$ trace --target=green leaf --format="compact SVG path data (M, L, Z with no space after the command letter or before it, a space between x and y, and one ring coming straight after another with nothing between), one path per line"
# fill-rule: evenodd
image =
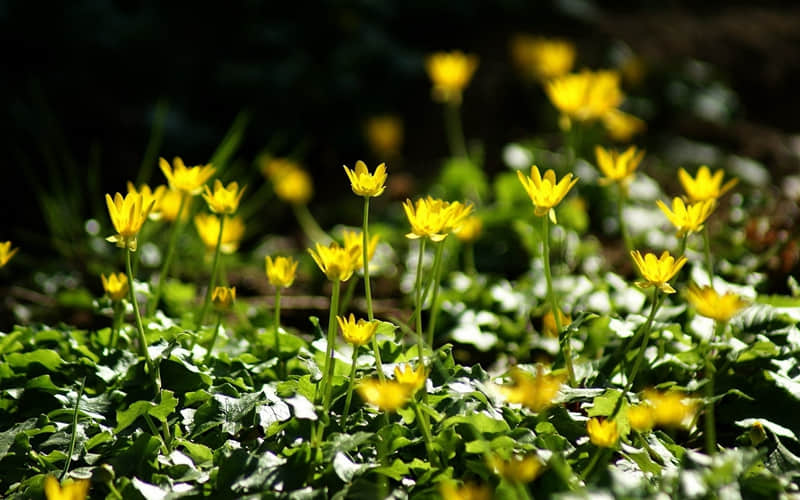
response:
M24 353L13 353L6 355L6 362L9 367L21 370L27 370L31 364L40 364L50 371L56 371L64 362L57 352L50 349L37 349L30 352Z
M157 419L162 422L166 422L168 416L172 414L177 406L178 401L170 390L162 390L161 395L161 401L158 405L150 401L138 401L133 403L126 409L121 411L117 410L117 425L114 432L120 432L132 424L139 417L145 415L149 415Z
M503 419L495 419L483 413L480 412L469 415L460 415L448 418L441 423L441 427L444 429L457 424L465 423L474 426L478 432L486 434L494 434L509 431L509 426Z

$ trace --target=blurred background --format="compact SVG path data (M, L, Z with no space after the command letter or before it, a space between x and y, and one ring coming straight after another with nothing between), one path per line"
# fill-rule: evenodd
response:
M512 62L508 43L517 33L566 38L577 46L576 68L617 68L624 72L629 109L647 122L647 132L636 140L651 153L705 145L761 163L775 180L798 171L800 147L798 132L800 69L800 9L795 2L613 2L613 7L588 0L523 1L339 0L288 2L237 0L222 3L82 0L48 3L8 0L0 2L0 41L5 49L0 82L4 176L0 201L4 214L0 241L11 240L24 250L17 257L21 264L7 273L24 273L57 257L80 258L53 246L52 231L59 230L63 241L83 237L85 220L93 216L107 225L103 193L124 190L126 180L165 182L155 163L158 157L182 156L188 165L206 163L217 153L251 180L260 178L257 157L263 153L296 158L312 173L317 193L310 207L324 227L338 222L336 211L326 210L349 190L340 166L363 158L371 166L382 160L369 151L363 132L368 117L390 113L403 120L401 153L389 163L389 170L407 183L397 196L422 194L448 153L440 105L432 100L423 58L432 51L458 49L478 55L481 64L465 94L462 109L465 133L488 175L505 169L502 151L507 142L535 138L546 143L559 140L556 115L540 88L521 79ZM295 224L292 216L265 211L266 231L279 232ZM660 167L671 177L681 161L702 162L703 149L695 159L672 155Z

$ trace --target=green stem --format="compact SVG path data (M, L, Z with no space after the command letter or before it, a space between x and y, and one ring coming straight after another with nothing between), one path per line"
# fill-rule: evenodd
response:
M158 437L161 442L161 447L163 455L169 455L169 451L167 447L166 443L163 437L158 430L151 417L149 414L144 414L143 416L151 432L154 437Z
M426 449L430 463L436 468L440 468L441 466L439 458L435 453L433 449L431 432L427 421L424 417L416 400L412 401L415 412L419 428L422 433Z
M117 345L119 335L119 331L121 327L122 313L122 304L121 300L114 300L112 304L113 316L111 337L109 341L109 349L115 349Z
M73 413L71 438L65 463L64 468L59 478L60 481L65 477L69 469L76 441L77 433L77 427L79 408L79 403L85 388L86 377L84 375L76 399L75 408Z
M655 315L661 302L659 299L658 288L654 286L651 309L642 332L642 339L632 371L622 395L621 394L620 399L632 389L634 384L635 379L643 360Z
M351 403L355 378L358 352L359 346L354 344L351 365L351 369L349 379L346 399L343 413L341 419L341 427L344 428L347 420Z
M324 245L330 244L333 240L323 231L309 211L306 205L302 204L293 204L292 206L295 216L303 231L311 241L320 243Z
M464 256L464 264L465 270L468 275L472 276L476 274L474 243L467 243L463 246Z
M432 347L434 344L434 338L435 326L439 310L438 303L438 299L440 284L442 265L442 259L445 240L442 240L436 244L437 246L433 266L433 293L431 301L431 310L429 324L428 323L427 341L428 345Z
M275 299L274 324L275 332L274 339L275 349L279 362L279 367L284 379L286 376L286 366L281 358L280 337L280 318L281 288L276 286Z
M333 388L333 378L335 362L334 357L334 349L337 324L336 315L338 308L341 284L341 280L334 280L329 316L325 362L323 376L324 397L323 401L324 407L324 413L328 415Z
M520 482L514 482L517 495L520 500L530 500L531 498L527 487L524 483Z
M594 468L595 468L601 457L605 455L607 449L602 447L598 447L586 468L582 471L581 475L581 479L585 481L590 475Z
M167 279L169 269L173 260L177 243L178 237L183 227L182 221L182 217L189 195L183 192L171 235L166 256L159 275L159 279L157 287L148 304L148 315L151 316L154 314L163 291L163 286Z
M196 327L198 330L202 327L209 305L210 305L212 293L215 285L215 281L221 252L221 245L226 214L219 214L219 231L212 266L208 288L207 288L203 305L198 319L196 323Z
M460 114L460 103L455 103L448 101L444 106L444 115L445 125L449 147L453 156L460 157L467 159L469 158L462 126Z
M217 322L215 326L211 340L208 347L206 356L204 360L204 364L208 364L210 362L213 350L218 337L221 325L222 319L222 313L218 314Z
M550 263L550 234L549 218L546 213L542 218L542 247L544 267L547 289L548 298L551 305L551 310L553 314L557 331L559 336L559 342L563 350L563 356L567 370L570 387L576 386L576 380L572 360L571 350L570 331L562 331L561 312L557 297L553 288L553 282Z
M126 270L128 275L129 285L130 299L133 305L136 320L139 343L141 353L145 359L147 368L153 378L154 383L158 392L160 392L161 386L160 375L157 367L153 362L149 355L148 346L140 313L138 304L134 290L134 283L132 275L131 260L131 252L129 248L126 248Z
M369 254L368 250L369 240L369 213L370 197L365 195L364 200L362 238L362 252L365 292L367 307L368 320L373 322L374 316L369 269ZM379 380L382 382L386 379L383 370L383 366L377 336L375 334L372 339L372 345L374 353Z
M618 185L619 196L618 205L618 217L620 229L626 248L627 254L629 254L633 249L631 238L624 216L624 208L627 197L626 189L620 182Z
M426 240L423 237L420 241L418 260L416 272L416 281L415 285L416 301L416 317L415 321L418 340L419 360L419 366L424 368L424 341L422 325L422 267Z
M715 392L714 384L715 380L715 369L710 351L706 356L705 365L707 381L705 391L706 401L705 416L704 420L705 428L705 439L706 451L709 456L716 454L716 434L715 423L714 404L713 400Z
M706 225L703 230L703 234L704 242L706 263L709 276L709 286L713 286L714 269L713 258L711 253L709 232L708 230L708 226Z
M337 314L342 315L348 310L351 301L354 294L355 289L357 285L357 280L353 278L347 285L344 295L341 300L339 305Z

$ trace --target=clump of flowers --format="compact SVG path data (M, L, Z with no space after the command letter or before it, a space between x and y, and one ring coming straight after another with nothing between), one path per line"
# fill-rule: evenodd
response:
M554 224L557 223L554 207L558 205L577 182L579 178L573 178L572 173L568 173L559 181L557 181L555 172L551 169L546 171L543 177L536 165L531 167L531 173L530 177L526 177L521 171L517 171L518 178L531 200L534 206L534 214L539 217L547 215Z
M426 70L433 84L432 93L434 99L438 101L460 103L462 93L470 81L478 65L478 60L477 56L457 51L450 52L437 52L427 57L425 63Z
M295 161L285 158L271 158L262 166L262 173L272 182L275 193L279 198L293 205L304 205L310 200L313 194L313 187L311 176Z
M515 456L509 459L504 459L497 455L490 456L488 460L488 466L498 475L504 479L513 483L520 483L522 484L531 482L539 476L543 470L544 466L539 458L534 454L529 454L524 456Z
M459 485L452 481L441 482L439 490L443 500L490 500L492 496L491 490L488 486L469 482Z
M698 401L681 392L675 391L669 391L663 392L651 389L644 390L643 402L628 409L628 418L632 428L641 431L645 431L655 426L670 428L679 427L685 427L692 422L698 408Z
M678 172L678 178L683 187L687 197L690 202L694 203L718 199L737 184L738 180L735 178L731 179L723 185L724 172L721 168L712 175L710 169L704 165L699 168L695 177L692 177L685 169L680 168Z
M515 64L525 77L538 80L544 81L561 76L572 70L576 56L575 45L566 40L537 37L526 35L516 35L511 42L511 53Z
M672 210L668 207L660 200L656 201L657 205L677 230L677 236L679 238L692 233L701 231L707 218L711 215L716 205L715 199L710 199L693 203L687 205L680 197L674 197L672 204Z
M180 157L175 157L172 166L163 158L159 158L159 166L166 178L171 189L178 191L184 194L196 195L201 193L205 184L214 174L216 169L210 164L191 167L186 167L183 161Z
M270 284L278 288L288 288L294 283L298 262L290 257L278 256L274 258L267 256L265 258L265 271Z
M123 273L111 273L108 277L101 275L102 284L105 292L112 301L119 301L125 298L129 292L129 284L127 276Z
M603 448L609 448L615 446L618 441L619 437L618 427L616 421L609 419L603 420L596 418L590 418L587 423L587 432L592 443L596 446Z
M675 289L668 283L680 270L687 261L686 257L682 256L676 260L668 251L664 251L659 258L654 253L646 253L643 257L638 250L633 250L631 255L637 268L644 279L636 282L636 285L644 289L654 286L663 292L668 294L675 293Z
M232 254L236 252L244 235L245 227L243 220L237 216L229 218L222 227L222 232L220 236L220 228L221 222L219 217L212 214L200 213L194 217L194 223L198 234L208 253L214 252L217 247L217 242L219 241L220 252L224 254Z
M518 368L513 369L510 373L513 385L498 387L508 402L523 405L535 413L539 413L551 407L564 381L564 377L551 374L545 374L541 366L537 366L536 374L532 375Z
M688 290L687 296L690 302L695 308L700 315L713 319L720 322L727 322L734 316L749 305L748 301L742 299L738 294L731 292L727 292L721 295L711 286L698 287L695 283L691 283Z
M607 150L600 146L596 146L595 151L598 167L605 176L598 181L600 185L608 185L614 183L619 184L627 193L627 189L634 177L636 170L644 157L645 153L643 150L637 150L636 146L631 146L621 153L615 149Z
M44 481L44 490L47 500L84 500L87 498L90 486L90 480L84 479L66 482L63 485L59 483L58 479L52 475L48 475Z
M368 119L365 126L365 134L370 147L377 156L381 157L390 157L399 153L401 147L403 142L403 124L401 119L394 115L381 115L379 116L374 116Z
M571 121L590 122L598 119L621 104L624 97L619 85L619 76L617 72L608 70L596 72L585 70L579 73L571 73L551 80L545 84L545 91L553 104L567 120L567 125Z
M145 184L142 185L137 189L133 183L127 182L128 194L138 194L142 196L144 206L151 206L149 217L152 220L157 220L161 218L161 205L168 188L164 185L158 185L155 189L151 189L149 185Z
M206 201L210 211L216 214L227 215L231 215L237 211L241 198L246 188L242 187L240 190L237 182L232 182L225 187L218 179L214 181L213 191L205 184L203 197Z
M118 247L127 249L131 251L136 251L137 247L137 236L150 211L155 201L152 199L149 205L144 205L142 195L129 193L124 197L119 193L115 193L114 199L106 193L106 202L110 217L117 234L107 238L107 241L115 243Z
M401 408L407 404L413 392L409 386L398 381L388 380L382 381L375 379L369 379L361 382L358 387L359 394L366 402L386 412L394 412Z

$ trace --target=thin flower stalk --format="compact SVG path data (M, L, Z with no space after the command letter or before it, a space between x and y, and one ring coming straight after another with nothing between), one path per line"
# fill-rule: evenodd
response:
M217 316L217 321L213 331L212 337L209 343L206 356L204 360L204 364L208 365L210 363L214 346L215 346L219 333L221 327L222 319L222 312L219 312Z
M632 239L631 238L624 215L624 208L627 201L627 189L622 183L617 184L619 198L618 201L618 216L620 231L628 253L630 253L633 249Z
M143 324L138 304L134 290L132 269L131 262L131 249L126 247L126 271L128 276L128 280L130 284L129 290L130 294L130 299L133 305L136 321L139 344L141 353L145 359L146 365L156 387L156 391L160 393L161 387L161 383L158 365L154 364L149 354L148 347Z
M354 344L353 349L351 363L351 367L348 384L347 394L345 404L341 419L341 426L344 428L346 424L351 404L353 391L356 372L359 346ZM383 374L379 370L379 374Z
M541 217L543 234L542 243L542 248L545 274L548 298L552 311L561 311L557 296L554 290L550 262L550 221L549 217ZM559 338L559 342L562 347L564 360L568 375L569 384L574 387L576 384L576 379L572 362L570 330L562 331L562 322L559 314L554 314L555 323Z
M368 320L373 322L374 316L369 269L369 214L370 196L364 196L363 222L362 237L362 254L365 292L365 296L367 307ZM383 371L383 366L377 336L372 336L372 346L374 353L379 380L383 381L385 378Z
M123 305L121 301L114 301L112 304L112 315L113 313L111 336L109 342L109 348L114 349L116 348L118 342L119 332L121 328L122 319L123 313Z
M180 194L181 198L177 213L171 233L166 255L159 274L158 283L154 293L151 297L147 309L148 315L152 316L155 312L162 294L164 284L167 279L168 273L174 258L177 242L184 225L183 214L188 204L189 195L182 192Z
M198 329L202 327L209 305L210 305L212 293L214 289L216 280L216 275L219 265L224 227L227 215L223 214L219 214L219 231L212 266L209 283L209 285L206 291L204 302L195 325Z
M422 412L418 402L412 396L412 404L414 408L417 423L420 430L422 432L428 458L430 462L434 467L439 468L441 467L439 457L433 449L431 432L428 420Z
M438 299L441 276L444 245L446 240L437 243L432 274L433 287L431 303L431 312L428 326L427 339L428 345L432 347L434 342L434 337L435 327L440 307L439 308Z
M69 470L69 467L71 463L71 458L73 454L76 442L77 434L77 428L79 408L81 398L85 389L86 377L84 376L77 394L74 411L73 411L71 427L71 437L67 455L63 469L60 478L63 479Z
M416 313L415 324L418 340L418 344L419 366L425 366L424 361L424 341L422 323L422 271L426 239L422 238L420 242L416 274L415 291Z
M460 101L448 101L444 103L444 119L449 148L453 156L462 158L469 159L468 151L462 124L460 109Z
M323 390L323 397L324 415L328 414L333 389L334 359L334 350L336 334L336 327L337 323L336 318L340 296L341 282L339 279L333 281L333 287L329 315L325 361L322 384ZM322 434L322 430L320 430L320 438Z
M707 270L709 277L709 285L713 285L714 267L713 257L711 251L709 232L707 225L703 229L704 248Z
M710 345L706 344L705 367L706 376L705 397L704 428L704 432L706 452L709 456L715 455L717 450L714 399L715 391L715 375L716 369L714 364L715 358L715 352L711 349ZM717 340L721 338L725 330L727 323L726 321L715 320L715 330L712 340Z
M634 364L623 394L625 394L633 388L636 377L643 361L652 326L654 319L663 299L659 293L660 289L654 286L653 294L651 301L651 309L641 334L642 339L636 357Z

